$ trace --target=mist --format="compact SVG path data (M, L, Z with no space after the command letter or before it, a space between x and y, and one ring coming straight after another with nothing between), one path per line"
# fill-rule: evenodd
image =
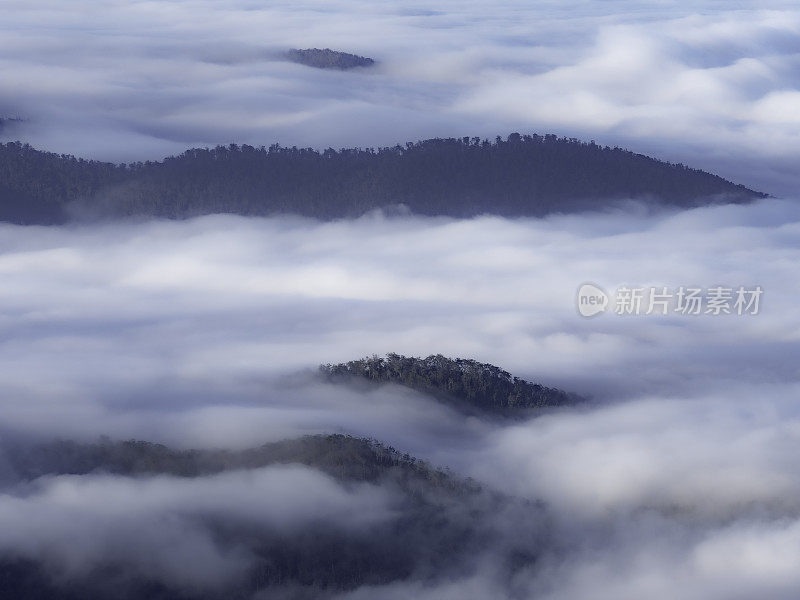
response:
M0 327L0 427L4 440L135 438L182 448L243 448L308 434L341 433L379 440L523 503L482 521L494 540L474 556L474 568L433 579L417 577L343 592L342 598L460 597L627 598L795 598L800 482L796 467L800 431L796 265L800 257L800 210L794 201L771 199L749 204L654 212L633 206L601 213L514 220L487 216L466 220L370 215L347 221L211 216L184 221L137 221L57 227L0 226ZM346 487L307 467L291 466L183 479L166 476L131 478L102 473L41 478L27 484L7 478L0 502L4 553L42 560L55 575L88 573L109 556L138 573L175 586L220 585L244 572L252 559L247 545L220 542L207 520L232 518L297 533L321 521L353 536L390 522L398 509L391 484ZM583 394L589 403L520 421L479 419L401 386L357 387L328 384L313 375L317 365L390 352L462 356L496 364L524 378ZM586 281L612 291L621 286L762 286L761 308L756 315L578 315L575 292ZM509 539L536 539L538 560L509 579L499 560ZM162 560L140 550L153 544L165 548Z
M253 558L245 543L226 539L213 529L213 521L223 519L275 534L295 533L322 525L357 532L391 517L391 501L385 491L364 486L349 491L316 471L290 466L235 472L195 479L160 477L133 479L103 475L42 477L29 488L22 488L0 496L0 522L4 533L0 551L44 561L52 574L63 580L88 575L101 564L123 564L133 573L192 590L222 589L244 575Z
M726 388L766 387L796 381L797 322L794 307L798 209L791 201L768 200L746 206L718 206L678 212L617 212L523 220L484 217L468 220L388 218L376 213L357 220L326 223L290 218L259 219L220 215L180 222L152 221L52 228L1 226L0 267L4 282L0 301L4 318L0 356L7 367L0 377L3 397L22 406L19 417L38 422L37 405L79 415L81 411L158 410L167 396L171 414L229 404L253 408L298 392L301 382L285 377L326 363L391 352L412 355L464 356L495 364L523 377L610 402L648 395L685 397ZM758 315L605 315L585 320L576 311L576 290L588 280L611 292L621 286L761 286L764 291ZM15 411L9 410L5 422L14 422Z
M146 161L218 144L326 148L391 146L425 138L547 133L614 146L706 170L772 197L745 204L715 204L680 210L622 197L601 211L536 218L428 218L393 209L346 220L212 215L181 220L103 219L77 201L68 208L82 218L61 226L0 226L0 593L24 600L88 598L198 600L401 600L520 600L793 600L800 597L800 310L800 202L800 13L796 2L611 0L459 2L274 1L6 0L0 8L0 142L19 140L42 150L113 162ZM405 385L325 379L318 367L386 353L469 358L583 398L556 408L483 413ZM719 288L763 291L758 309L744 314L616 314L619 289ZM313 68L286 60L291 48L328 48L373 58L374 66L341 70ZM21 203L39 198L41 175L12 164L8 197ZM587 283L610 299L606 311L582 317L577 293Z

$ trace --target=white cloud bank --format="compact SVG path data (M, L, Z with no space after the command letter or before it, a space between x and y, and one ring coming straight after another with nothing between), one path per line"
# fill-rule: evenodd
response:
M605 401L650 395L687 398L724 389L740 397L771 386L796 383L800 323L794 309L800 291L793 276L798 260L798 209L790 202L767 201L749 206L725 206L654 215L614 213L518 221L487 217L470 220L365 218L331 223L290 219L251 219L218 215L182 222L144 222L91 227L31 228L3 225L0 246L0 307L3 421L10 426L77 433L152 436L157 428L185 430L192 444L203 444L203 413L222 430L236 431L239 423L256 436L279 436L296 413L318 415L312 429L334 427L326 418L327 392L279 379L285 373L377 353L430 354L469 357L497 364L521 376L586 394ZM760 315L578 316L575 305L576 289L587 280L611 290L622 284L648 286L763 286ZM377 407L375 417L359 409L362 434L383 422ZM418 420L443 427L449 418L426 407ZM295 397L308 411L285 410L283 397ZM361 401L345 394L342 405L357 406ZM240 443L262 442L245 436ZM271 414L260 422L259 410Z
M486 217L467 220L368 217L342 222L214 216L179 222L150 221L56 228L0 226L0 422L1 431L89 439L104 434L166 442L178 446L241 447L306 433L341 432L370 436L524 498L543 498L553 519L553 544L531 571L508 583L487 557L482 571L446 584L412 582L358 590L354 597L474 598L520 594L548 598L793 598L800 588L794 569L800 550L800 481L795 464L800 447L798 347L800 343L796 266L800 260L800 210L793 202L769 200L746 206L721 206L670 213L622 212L514 220ZM437 352L495 363L521 376L597 397L598 405L518 423L491 423L461 416L417 394L394 388L365 391L331 388L292 373L326 363L391 351L420 356ZM64 519L64 499L97 488L97 497L135 496L146 514L165 515L215 481L170 483L170 501L157 484L98 478L50 480L26 498L0 496L0 520L23 525L13 547L37 543L57 549L59 540L73 538L72 521L101 532L107 510L90 503L81 520ZM574 294L585 280L605 286L762 285L761 313L754 316L578 316ZM187 510L250 514L249 491L233 497L211 494L209 503L186 502ZM315 510L329 510L331 522L350 522L335 511L356 501L334 489ZM211 553L219 577L239 572L247 558ZM229 475L228 487L258 488L259 476ZM39 538L30 529L49 515L60 525ZM181 577L182 559L158 577ZM150 527L137 527L135 510L125 522L146 537ZM205 548L201 534L192 548Z

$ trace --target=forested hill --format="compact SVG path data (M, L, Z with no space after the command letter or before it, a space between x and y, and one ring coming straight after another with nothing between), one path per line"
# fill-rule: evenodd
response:
M275 145L257 148L248 145L195 149L162 161L117 165L39 151L18 142L0 145L0 220L18 223L49 224L76 218L116 217L134 215L180 218L216 213L259 215L288 213L327 219L357 216L374 209L402 205L415 214L463 217L486 213L508 216L531 216L600 208L618 200L636 198L655 204L689 206L716 201L741 202L766 196L708 173L615 148L548 135L514 135L491 142L477 138L434 139L379 149L316 150Z
M582 402L583 398L558 389L547 387L518 378L496 366L467 359L453 359L438 355L431 355L426 358L408 357L391 353L384 358L376 356L334 365L321 365L320 372L325 381L344 382L362 379L377 383L392 383L402 385L434 396L462 409L504 414L512 414L520 409L537 409L570 405Z

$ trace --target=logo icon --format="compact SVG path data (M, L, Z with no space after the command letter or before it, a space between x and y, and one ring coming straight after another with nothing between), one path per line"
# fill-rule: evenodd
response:
M584 283L579 287L576 298L577 304L577 309L580 315L584 317L591 317L604 312L609 308L609 296L603 289L596 285L591 283Z

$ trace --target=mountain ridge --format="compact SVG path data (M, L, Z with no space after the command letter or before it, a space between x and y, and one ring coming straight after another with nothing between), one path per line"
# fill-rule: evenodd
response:
M388 147L314 150L309 148L237 145L197 148L157 161L116 164L39 151L21 142L0 143L0 220L20 224L59 224L74 220L110 219L133 216L181 219L207 214L228 213L250 216L293 214L326 220L357 217L371 211L404 204L415 215L466 218L486 213L507 217L538 217L553 213L602 209L622 200L639 199L650 205L683 208L721 202L743 203L768 196L709 173L624 150L552 135L512 135L491 141L476 138L437 138Z

